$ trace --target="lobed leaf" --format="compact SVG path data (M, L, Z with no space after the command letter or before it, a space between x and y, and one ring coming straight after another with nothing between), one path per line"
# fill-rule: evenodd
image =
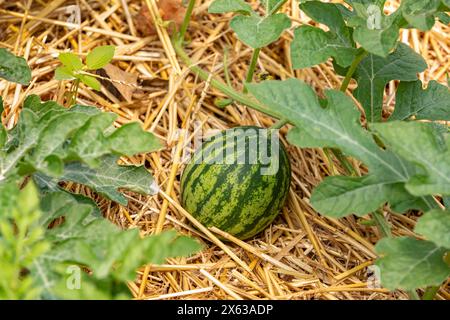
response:
M440 84L435 81L430 81L426 90L422 90L422 81L418 80L413 82L408 82L402 81L397 89L395 110L389 120L407 120L413 117L418 120L443 120L450 121L450 93L448 87Z
M424 31L430 30L433 26L435 22L435 14L438 10L441 2L440 0L403 0L401 9L403 16L410 25L415 28Z
M112 150L118 154L131 156L136 154L141 153L152 151L156 151L162 147L161 143L157 137L149 132L144 131L141 127L139 123L135 122L133 123L129 123L122 126L116 130L107 138ZM132 145L129 141L133 141Z
M449 134L444 134L442 142L437 139L435 130L426 123L412 122L393 121L386 123L372 125L373 129L380 135L384 143L398 154L409 161L414 163L422 168L422 172L418 172L406 185L407 190L411 193L417 196L435 194L450 195L450 161L450 138Z
M262 1L261 1L265 8L267 14L268 14L277 7L281 3L286 1L282 0L264 0Z
M42 181L39 183L54 187L60 181L71 181L77 183L83 184L102 195L110 199L123 205L127 205L127 198L117 189L122 188L144 194L155 194L158 188L152 177L143 166L123 166L117 164L118 157L108 155L102 158L98 166L94 169L80 162L72 162L65 165L63 174L55 180L41 175L37 178Z
M450 267L445 263L443 258L447 249L436 246L433 242L417 240L413 238L405 237L400 237L396 238L385 238L380 240L375 247L376 251L381 257L377 260L376 265L380 268L381 284L391 290L398 289L411 290L422 287L439 285L450 276Z
M354 91L354 95L361 103L365 111L367 120L371 122L381 121L382 113L384 89L387 83L392 80L413 81L417 80L417 73L424 71L426 68L426 64L422 57L416 53L408 46L400 43L397 50L385 58L380 57L372 54L363 59L357 68L353 76L358 83L358 87Z
M141 129L140 125L136 123L127 124L116 130L112 125L117 116L111 113L103 113L92 107L81 106L77 105L69 109L65 109L54 102L41 103L40 99L36 96L30 96L25 101L17 126L6 133L8 138L1 138L7 142L4 148L5 155L0 158L0 180L6 179L19 171L23 174L33 174L37 172L56 178L64 177L66 168L72 168L79 162L85 163L82 168L89 167L93 168L105 163L104 156L109 154L126 155L131 156L137 153L153 151L162 147L155 135ZM153 180L146 170L135 169L142 177L136 179L138 185L140 181L150 181L147 187L137 188L139 192L147 192ZM121 184L120 175L124 169L120 170L118 165L109 163L107 169L118 175L115 187L127 187ZM102 192L124 203L126 199L118 196L116 190L108 192L112 185L108 185ZM70 165L64 166L70 162L76 162ZM129 167L128 172L134 172ZM95 171L90 173L95 175ZM95 183L93 187L98 187Z
M307 25L297 28L294 33L295 37L291 45L291 57L294 68L304 68L325 62L328 58L333 57L341 67L349 67L357 51L355 44L352 38L352 29L346 26L342 12L337 4L325 3L318 1L309 1L300 4L300 8L309 16L316 21L326 25L330 28L330 32L326 32L321 29Z
M233 18L230 23L230 26L237 35L238 38L247 45L255 49L264 47L278 40L284 30L290 27L291 21L285 14L279 13L267 17L249 16L238 15Z
M295 145L302 147L331 147L341 149L345 154L362 160L369 167L369 175L363 178L347 177L338 177L328 178L318 187L314 190L311 200L315 209L322 213L335 217L340 217L353 213L364 215L385 202L390 200L392 205L404 208L408 205L433 208L433 201L422 197L418 199L410 194L403 188L403 184L411 179L415 174L415 168L410 164L391 152L379 148L367 131L362 128L359 122L359 113L350 98L343 93L338 91L330 90L325 93L327 100L326 106L322 107L315 93L309 86L297 79L291 79L284 81L268 81L258 84L248 84L247 87L252 94L269 109L281 118L290 120L296 127L289 132L288 141ZM394 198L389 197L394 193L398 196L399 202Z
M293 68L298 69L310 67L327 61L328 58L333 57L339 65L346 67L350 66L356 54L357 49L342 43L340 39L330 33L314 27L308 26L301 26L294 31L294 39L291 45L291 57Z
M78 77L81 81L82 82L89 87L97 91L100 91L101 89L101 84L99 80L98 80L94 77L89 75L81 74L82 75L78 75Z
M209 5L208 10L209 13L213 13L218 14L223 13L234 12L248 14L252 13L252 9L250 5L244 1L242 0L215 0Z

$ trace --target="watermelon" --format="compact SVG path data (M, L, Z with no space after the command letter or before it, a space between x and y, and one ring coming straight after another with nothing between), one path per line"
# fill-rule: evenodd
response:
M285 149L278 137L277 131L250 126L238 127L223 131L209 139L196 151L183 171L181 182L181 201L184 208L206 227L214 226L241 239L246 239L252 237L262 231L273 221L280 211L286 199L290 185L291 173L290 163Z

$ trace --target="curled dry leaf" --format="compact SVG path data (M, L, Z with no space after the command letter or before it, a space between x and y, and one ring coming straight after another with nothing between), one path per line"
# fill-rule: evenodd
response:
M184 18L186 12L186 8L183 5L181 0L160 0L158 4L159 9L161 17L164 21L171 21L175 23L178 28L181 24ZM156 28L149 11L148 6L144 3L139 12L135 17L137 29L145 36L149 36L157 34ZM171 33L174 31L174 27L172 23L167 30Z
M119 68L111 64L109 64L97 72L101 76L111 79L111 81L103 80L101 81L104 87L112 94L117 98L120 99L123 97L127 102L132 102L132 95L137 85L137 75L126 72Z

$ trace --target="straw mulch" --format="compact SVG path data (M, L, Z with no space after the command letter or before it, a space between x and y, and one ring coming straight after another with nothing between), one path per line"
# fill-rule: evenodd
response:
M309 203L311 191L324 177L344 172L337 162L328 158L322 150L304 149L288 146L293 170L292 183L287 204L274 223L257 237L244 243L238 241L222 242L216 238L220 231L194 227L187 212L179 205L179 180L183 167L179 160L181 152L192 139L199 124L203 130L228 128L240 125L270 126L275 120L240 105L234 105L221 109L214 106L214 99L223 95L188 72L187 66L176 59L166 30L158 25L158 34L144 37L137 30L135 16L143 6L150 6L155 15L156 0L38 0L8 1L0 0L0 47L5 47L26 58L33 71L33 80L29 88L0 81L0 92L7 105L9 126L14 125L26 94L38 94L44 99L54 99L62 103L70 84L52 80L59 52L70 50L83 55L98 45L112 44L118 47L113 65L138 77L137 85L127 85L134 90L130 102L104 89L101 94L81 86L77 103L92 105L119 115L117 126L136 120L146 129L156 134L166 145L162 151L122 160L130 164L145 164L152 173L162 190L157 196L146 196L129 193L129 206L123 207L104 199L77 185L67 185L70 190L92 196L98 201L107 217L123 228L139 228L144 236L166 229L174 229L198 238L204 245L204 250L191 258L171 259L164 265L151 265L138 270L136 280L128 285L135 299L407 299L407 294L401 291L389 292L373 283L367 268L376 258L373 246L380 237L376 228L358 223L370 219L352 216L337 220L322 216L313 210ZM230 16L209 15L206 10L211 0L198 0L188 35L190 42L187 49L195 62L216 75L223 77L224 48L228 48L228 67L234 87L241 88L252 51L236 39L228 24ZM292 27L277 43L262 51L255 79L267 74L278 79L297 77L312 85L319 94L325 89L338 87L342 79L335 74L330 63L299 71L292 71L288 48L294 32ZM436 80L445 84L450 65L449 27L439 23L429 32L403 30L401 40L408 43L428 61L429 69L419 77L424 81ZM393 227L394 236L411 235L418 214L394 215L385 207L384 212ZM298 8L296 1L289 1L282 10L293 18L294 25L312 22ZM396 83L392 82L386 90L386 106L393 107ZM449 281L438 293L438 299L450 299ZM177 133L179 129L187 129L189 134L183 140ZM387 12L399 4L391 0L387 6Z

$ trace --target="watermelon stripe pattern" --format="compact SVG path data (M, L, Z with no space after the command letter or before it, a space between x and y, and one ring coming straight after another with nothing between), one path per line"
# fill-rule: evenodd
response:
M213 137L196 152L184 170L181 180L181 201L184 208L203 224L207 227L214 226L231 234L241 239L247 239L262 231L273 221L280 211L286 199L290 185L291 169L287 153L281 142L274 143L271 135L277 133L256 127L238 127L224 131ZM271 167L278 169L272 172L266 173L261 169ZM268 155L260 151L265 147Z

